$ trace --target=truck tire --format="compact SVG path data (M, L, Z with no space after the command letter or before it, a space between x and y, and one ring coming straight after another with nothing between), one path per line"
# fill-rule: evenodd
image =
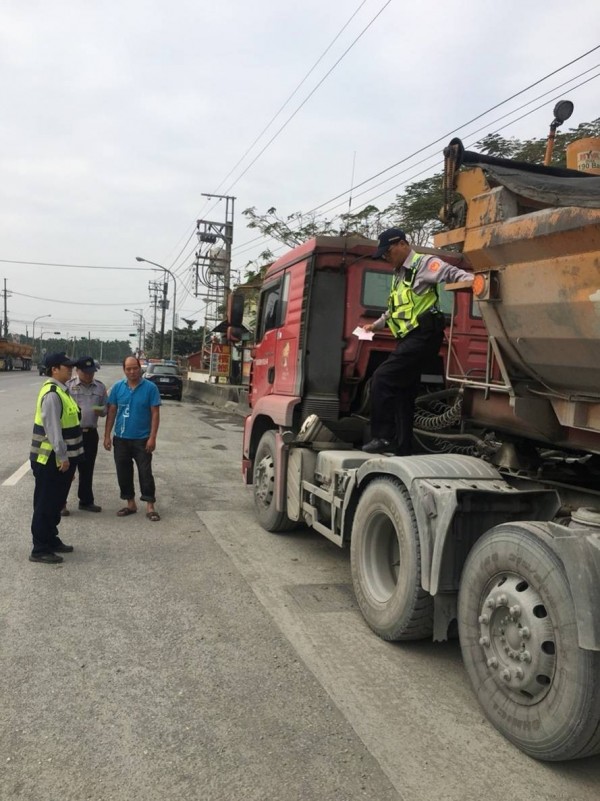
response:
M353 522L351 538L351 571L355 595L366 622L383 639L392 641L431 638L433 629L433 599L421 586L421 561L419 537L414 511L406 488L395 479L381 478L371 482L360 497Z
M289 519L285 511L277 511L274 498L276 471L275 463L276 443L274 430L268 430L263 435L259 443L255 456L253 478L254 502L258 521L265 530L274 533L282 533L300 525Z
M462 574L458 605L459 631L463 659L474 690L487 717L503 735L532 758L548 761L566 760L589 756L600 752L600 653L578 647L576 613L567 577L561 562L553 548L547 527L542 523L511 523L497 526L483 535L470 552Z

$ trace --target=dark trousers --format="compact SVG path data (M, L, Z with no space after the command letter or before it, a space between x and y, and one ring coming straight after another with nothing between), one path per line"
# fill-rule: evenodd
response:
M43 465L32 461L32 469L35 481L35 486L33 500L33 513L31 529L33 543L32 554L39 554L53 552L53 547L59 543L58 526L61 520L60 512L65 504L75 469L73 462L67 471L61 473L56 464L55 456L52 452L47 463Z
M140 486L140 500L147 502L155 503L155 484L152 472L152 454L144 450L148 439L138 440L113 437L114 456L118 481L120 490L120 497L125 500L131 500L135 498L133 462L137 465L138 475Z
M99 437L98 432L96 428L93 428L82 431L84 455L84 459L77 465L79 475L78 498L81 505L89 506L94 504L93 483L93 475L95 463L97 457Z
M415 398L417 394L423 365L438 353L443 339L444 316L427 314L417 328L398 341L395 351L374 372L371 384L371 433L373 438L382 438L396 441L396 455L410 455L412 451L412 436Z

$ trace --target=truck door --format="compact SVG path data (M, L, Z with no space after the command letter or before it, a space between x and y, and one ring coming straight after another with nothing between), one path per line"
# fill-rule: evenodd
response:
M274 281L268 283L262 288L259 302L257 326L257 343L253 354L251 401L254 405L258 399L273 392L273 386L275 379L275 371L277 344L277 337L285 312L283 296L284 278L282 274Z

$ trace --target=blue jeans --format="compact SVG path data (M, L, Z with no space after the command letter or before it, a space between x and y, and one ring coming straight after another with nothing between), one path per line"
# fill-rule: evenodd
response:
M131 500L135 498L133 463L137 465L138 475L140 486L140 499L146 502L155 503L155 483L152 472L152 454L145 450L147 439L128 439L113 437L114 457L121 498L125 500Z

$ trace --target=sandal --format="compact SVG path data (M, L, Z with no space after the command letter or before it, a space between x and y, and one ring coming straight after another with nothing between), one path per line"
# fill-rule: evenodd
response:
M156 522L161 520L161 519L160 515L155 511L151 511L153 512L147 512L146 515L147 519L153 522Z
M116 513L118 517L125 517L136 513L138 509L130 509L129 507L125 507L121 509Z

